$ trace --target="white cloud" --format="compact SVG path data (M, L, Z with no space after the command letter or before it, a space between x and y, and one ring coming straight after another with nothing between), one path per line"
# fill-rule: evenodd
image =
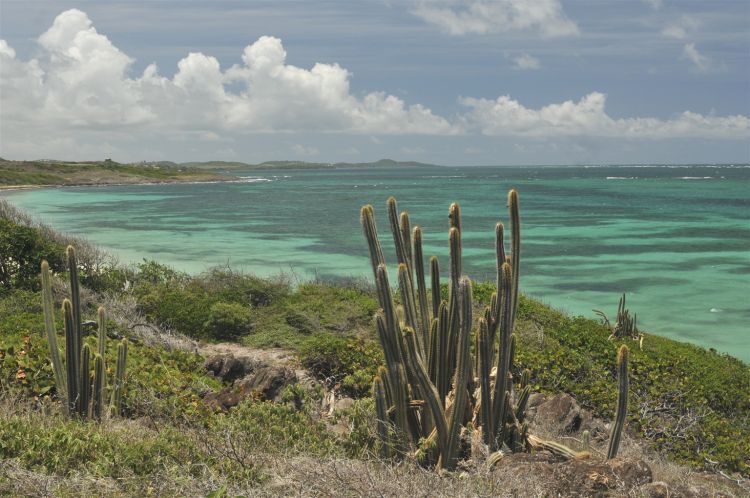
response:
M532 70L539 69L541 66L539 59L528 54L523 54L512 59L514 60L516 69L523 70Z
M750 132L747 116L707 116L687 111L667 121L655 118L614 119L605 113L605 95L594 91L577 102L568 101L531 109L506 95L495 99L467 97L459 100L467 109L448 120L421 104L408 104L394 95L376 91L355 96L350 89L351 72L335 63L318 63L307 69L288 64L286 51L278 38L263 36L245 48L237 64L225 69L214 56L192 52L179 61L173 78L162 76L153 63L140 74L132 75L133 60L94 28L86 14L76 9L63 12L39 38L38 56L27 61L19 59L14 49L0 39L0 155L12 157L124 157L151 158L176 149L187 155L239 149L250 135L268 133L296 135L296 139L278 139L285 149L303 155L326 154L322 146L289 146L295 143L310 143L310 135L361 135L361 147L371 143L380 150L393 137L416 135L472 135L549 137L562 136L669 138L695 137L719 139L746 139ZM690 43L685 46L685 56L700 68L712 63ZM519 68L533 69L539 61L524 54L515 60Z
M654 10L658 10L662 8L663 4L663 0L643 0L646 4L650 5Z
M700 53L693 43L684 44L682 57L691 61L694 65L696 70L700 72L707 72L711 67L711 62L710 58Z
M575 136L658 139L680 137L711 138L716 139L725 138L744 139L750 134L750 121L747 116L740 115L724 117L707 116L687 111L670 120L662 120L655 118L628 118L614 119L605 113L606 96L598 92L592 92L576 102L570 101L545 106L537 110L528 108L507 96L501 96L495 100L487 99L464 98L460 101L471 110L463 116L464 126L469 130L475 130L485 135L502 136L528 136L532 137Z
M3 119L9 121L20 119L35 121L38 126L72 126L91 129L116 128L138 125L174 130L252 132L314 130L318 132L448 134L457 132L446 120L422 105L408 105L400 98L380 92L369 93L360 99L349 92L350 73L336 64L317 63L310 70L285 63L286 53L279 38L262 37L244 49L242 63L223 71L217 59L201 53L191 53L178 62L178 70L172 79L161 76L156 65L149 65L141 76L133 78L128 74L133 60L114 46L106 36L98 33L85 13L73 8L62 13L38 40L43 55L26 63L16 59L14 50L3 40L0 46ZM227 83L239 83L243 90L236 93L227 90Z
M579 34L578 26L566 16L559 0L539 0L535 1L521 0L419 0L412 12L426 22L437 26L451 35L484 34L517 31L534 31L545 37L575 36Z

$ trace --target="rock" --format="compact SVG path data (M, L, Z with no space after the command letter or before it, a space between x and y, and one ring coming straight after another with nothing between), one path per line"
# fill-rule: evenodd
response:
M244 377L256 369L260 362L252 358L246 357L240 357L238 358L231 354L223 354L213 356L206 360L204 366L209 372L227 382L231 382Z
M294 371L281 366L265 366L259 366L250 374L234 384L239 388L240 395L245 397L252 396L256 396L265 400L280 401L281 394L284 388L289 385L297 382L297 377Z
M560 434L565 433L571 433L576 431L580 428L582 420L580 407L572 396L564 393L554 396L539 404L536 408L533 420L534 424L545 428L547 432Z
M206 369L225 382L233 382L233 386L224 388L217 393L209 391L203 398L206 404L218 410L228 410L249 397L265 400L280 401L281 393L286 386L297 382L297 374L292 370L283 366L277 366L269 365L257 359L248 357L236 357L231 354L221 354L209 358L205 364Z

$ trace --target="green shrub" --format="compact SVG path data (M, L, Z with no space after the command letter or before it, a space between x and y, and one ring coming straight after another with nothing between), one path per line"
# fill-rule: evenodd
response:
M41 286L39 278L39 271L42 260L47 260L54 272L62 271L64 266L64 247L44 238L37 229L17 224L9 220L0 218L0 292L9 291L13 288L20 289L39 290Z
M252 314L248 308L239 304L231 303L217 302L211 306L209 313L208 318L204 324L204 328L207 334L212 338L220 340L234 340L250 331L252 327Z
M338 384L343 392L355 396L360 396L369 393L377 369L383 362L382 352L376 342L350 337L344 337L324 334L312 337L303 343L299 353L302 364L306 368L318 378L325 381L331 386Z

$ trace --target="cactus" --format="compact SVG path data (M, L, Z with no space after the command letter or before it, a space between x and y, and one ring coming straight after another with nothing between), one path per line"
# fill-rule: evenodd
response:
M387 413L387 403L384 384L380 376L376 376L373 382L373 397L375 401L377 418L376 423L378 436L381 442L380 454L382 458L386 459L390 457L390 446L389 429Z
M92 417L99 421L102 417L104 402L106 395L106 373L104 357L96 353L94 361L94 372L92 398Z
M106 314L104 308L98 308L98 350L93 356L94 368L93 387L90 366L92 355L90 347L83 342L77 263L75 249L70 245L66 249L67 264L70 280L70 297L63 300L62 310L65 340L65 367L62 361L57 341L51 289L51 277L49 265L45 260L41 263L42 301L46 332L57 392L63 403L65 412L72 417L101 419L107 387L105 358L106 348ZM124 376L127 345L118 348L118 361L112 400L121 400L121 393ZM120 401L118 401L116 413L120 412ZM115 397L115 389L119 393Z
M54 319L54 306L51 289L51 278L49 265L47 261L42 261L41 266L41 273L43 304L43 312L45 320L45 330L49 348L55 381L60 398L67 400L66 376L64 371L57 340L57 334Z
M593 310L602 320L605 326L610 329L611 334L609 339L617 339L628 338L639 341L641 349L644 336L640 332L637 327L637 314L630 315L630 311L626 307L626 295L624 292L619 300L615 324L612 325L606 314L600 310Z
M396 199L388 198L387 211L398 263L397 277L400 305L394 302L372 206L366 205L361 210L361 222L368 245L380 308L374 318L377 335L384 353L385 367L380 368L373 384L382 456L386 457L403 456L411 447L421 463L434 464L439 468L453 469L458 462L462 429L479 429L490 454L490 466L498 462L506 448L515 452L545 449L566 458L588 458L589 450L578 452L558 443L542 439L530 434L525 418L531 391L529 370L524 370L517 390L513 375L516 344L514 329L519 301L520 243L519 195L514 189L508 195L510 225L511 253L506 255L504 244L504 225L498 222L495 227L497 288L477 322L478 329L473 358L470 346L472 330L472 287L470 279L462 274L461 218L459 204L449 206L449 293L447 301L441 299L439 264L436 257L430 257L430 288L432 296L428 302L422 246L423 233L419 226L412 228L408 213L399 213Z
M373 385L379 420L383 420L383 412L393 414L388 420L393 422L397 433L404 434L403 441L430 444L436 449L433 460L439 467L454 468L457 460L461 430L471 418L468 413L475 411L474 419L483 432L486 443L495 451L505 441L515 449L526 448L527 429L523 424L523 417L530 390L527 377L515 407L510 402L512 380L511 371L514 343L512 332L518 299L518 280L513 278L512 271L520 267L520 239L517 192L511 191L509 196L513 252L508 263L503 244L503 224L497 224L496 233L499 288L483 317L479 318L480 330L473 358L471 354L472 314L472 282L462 275L460 206L454 202L449 209L450 280L448 301L441 300L438 258L430 258L430 289L433 297L428 301L422 246L422 229L417 226L412 229L408 213L399 213L396 199L387 200L387 212L399 266L397 277L401 307L394 304L372 206L364 206L361 211L361 221L370 252L370 259L375 279L380 309L374 317L377 334L384 352L386 367ZM384 447L393 446L383 428L378 429ZM473 396L474 374L477 374L481 394ZM492 383L491 372L493 364L497 371L496 382ZM501 336L500 352L496 353L496 337Z
M607 455L607 459L611 459L616 457L618 452L621 437L627 414L629 385L628 368L629 350L627 346L622 345L619 350L617 357L618 383L618 399L615 419L612 425Z
M122 396L124 385L125 370L127 357L128 343L127 339L122 339L121 343L118 345L115 375L113 382L112 395L110 406L111 413L115 415L122 415Z

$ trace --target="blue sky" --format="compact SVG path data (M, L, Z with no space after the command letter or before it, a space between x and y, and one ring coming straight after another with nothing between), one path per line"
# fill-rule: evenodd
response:
M125 161L170 159L180 161L217 159L253 162L276 159L319 161L368 161L383 157L447 164L556 164L750 162L750 3L743 1L404 0L400 1L86 1L2 0L0 16L0 157L17 158L115 159Z

